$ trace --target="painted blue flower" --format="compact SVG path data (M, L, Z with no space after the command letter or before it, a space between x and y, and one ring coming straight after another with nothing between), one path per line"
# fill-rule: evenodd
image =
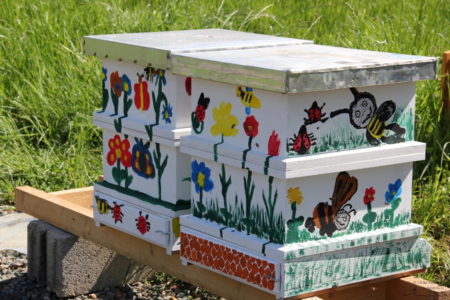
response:
M102 74L103 72L102 76L104 83L107 79L107 69L102 67Z
M158 81L159 78L162 81L163 85L166 85L167 81L166 83L165 72L165 70L156 70L153 74L154 77L156 77L155 83L155 87L157 85Z
M148 142L144 145L142 141L135 138L136 143L132 149L132 157L131 161L132 161L131 165L134 172L138 175L146 179L155 178L155 167L153 163L152 157L149 150L150 142Z
M128 94L129 97L132 91L132 88L130 80L127 75L124 74L122 77L122 83L123 91Z
M197 194L200 194L200 190L202 190L206 192L209 192L213 190L214 186L214 182L210 179L211 171L210 169L206 167L204 161L199 164L195 159L191 164L191 179L194 184L195 184L195 189Z
M386 203L390 205L392 201L394 201L401 195L402 191L402 184L401 179L397 179L397 181L393 184L390 183L388 186L388 191L386 191L385 197Z
M170 124L171 122L170 117L172 117L173 113L172 111L173 107L172 108L169 102L167 108L163 103L163 107L162 116L163 120L165 120L166 124L168 123Z

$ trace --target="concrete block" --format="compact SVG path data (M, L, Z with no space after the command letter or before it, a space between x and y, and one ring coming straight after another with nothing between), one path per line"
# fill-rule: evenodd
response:
M41 221L35 221L41 223L36 223L29 226L29 253L35 253L29 259L29 265L33 264L34 272L31 278L46 277L45 284L60 297L67 297L94 292L106 288L149 279L154 273L153 269L118 254L113 251L66 232ZM36 240L39 240L39 248L31 251L32 244L37 245ZM45 238L41 238L43 230ZM41 248L44 243L45 249Z
M29 278L37 281L40 285L46 284L47 280L47 266L46 243L46 235L47 231L56 228L49 224L40 220L36 220L28 223L28 241L27 245L28 265L28 276Z

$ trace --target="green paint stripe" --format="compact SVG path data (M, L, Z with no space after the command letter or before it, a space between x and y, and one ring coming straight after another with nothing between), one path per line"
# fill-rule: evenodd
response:
M158 205L173 211L177 211L186 210L191 208L191 200L181 200L183 199L178 200L176 204L171 203L163 200L159 200L147 194L134 190L130 189L126 189L123 187L103 181L101 182L96 182L95 184L99 185L117 192L123 194L133 197L140 200L154 205Z

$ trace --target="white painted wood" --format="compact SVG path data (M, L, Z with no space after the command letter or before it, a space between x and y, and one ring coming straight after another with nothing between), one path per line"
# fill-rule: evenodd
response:
M296 157L283 159L277 158L271 158L268 170L268 175L283 179L288 179L325 174L332 172L337 172L342 169L349 170L357 170L362 168L379 167L402 163L424 160L426 151L426 144L419 142L411 141L397 144L346 151L341 151L302 157ZM181 152L192 155L202 157L209 160L214 160L214 153L204 150L212 147L202 140L194 139L192 135L181 138ZM242 152L226 145L218 145L218 151L217 162L224 163L238 168L242 166ZM255 172L264 173L264 164L266 157L253 154L251 150L247 155L247 161L244 166Z
M155 214L150 211L144 211L134 207L125 202L119 200L97 192L94 192L94 219L95 221L125 232L158 245L165 247L169 246L170 237L169 218L164 218ZM142 215L149 224L149 230L142 231L142 232L137 229L137 222ZM106 213L101 213L99 209L99 204L96 195L100 199L106 201L109 208ZM123 215L119 216L117 214L118 221L113 217L115 213L113 213L115 205L118 205Z

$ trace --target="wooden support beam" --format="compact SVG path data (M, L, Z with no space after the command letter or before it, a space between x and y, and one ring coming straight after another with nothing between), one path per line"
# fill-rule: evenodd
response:
M24 212L73 234L113 250L118 253L169 274L175 277L228 299L248 299L275 300L275 296L232 279L197 266L183 266L177 253L171 256L166 254L166 250L143 240L106 226L100 227L95 226L91 207L82 206L30 187L18 187L15 191L16 208L20 211Z
M143 240L106 226L100 227L95 226L91 205L92 203L93 187L50 193L43 192L30 187L20 187L16 189L15 200L17 209L73 234L113 250L118 253L176 277L227 299L250 299L275 300L275 296L263 291L219 274L194 265L188 266L183 266L177 253L171 256L166 254L166 250ZM386 299L411 300L427 299L440 300L450 300L450 289L429 282L412 276L400 278L414 273L418 273L425 270L417 270L410 272L396 274L386 278L374 279L290 298L288 300L300 299L319 300L343 299L350 300L382 300Z
M446 75L441 78L441 85L442 97L444 104L444 110L448 112L450 109L450 98L449 94L450 74L450 51L447 51L443 53L442 67L441 75Z
M405 300L421 300L425 299L430 300L450 300L450 289L446 287L440 286L438 284L427 281L413 276L387 281L386 284L386 300L398 300L396 299Z

